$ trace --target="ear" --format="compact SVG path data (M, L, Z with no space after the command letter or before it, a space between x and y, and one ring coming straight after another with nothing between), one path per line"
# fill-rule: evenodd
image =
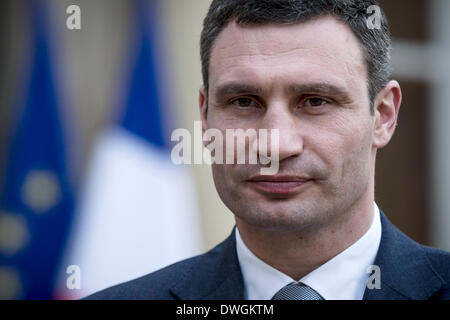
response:
M394 134L397 123L399 111L402 99L401 87L397 81L390 81L380 92L375 100L374 106L375 120L373 147L378 149L386 146L389 142Z
M204 135L207 129L207 118L208 100L207 93L205 88L203 84L199 90L199 106L201 119L202 125L202 136Z

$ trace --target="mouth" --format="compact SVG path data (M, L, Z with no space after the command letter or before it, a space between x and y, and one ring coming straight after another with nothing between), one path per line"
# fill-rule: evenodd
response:
M256 176L252 178L245 181L253 187L253 188L259 191L267 194L282 195L289 195L297 193L309 185L312 179L303 177L295 176Z

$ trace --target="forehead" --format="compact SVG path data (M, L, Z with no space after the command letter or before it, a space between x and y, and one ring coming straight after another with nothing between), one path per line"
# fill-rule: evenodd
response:
M359 41L348 26L331 16L327 16L292 25L281 25L277 24L242 26L232 22L222 31L215 42L211 53L209 82L211 87L230 81L238 80L242 81L257 82L261 86L269 86L307 82L326 82L348 87L360 86L361 82L365 83L367 73L362 49Z

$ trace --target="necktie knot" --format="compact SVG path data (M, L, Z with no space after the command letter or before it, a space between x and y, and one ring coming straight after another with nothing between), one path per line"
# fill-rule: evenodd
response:
M324 298L312 288L302 283L296 283L294 282L287 285L281 289L273 296L272 300L324 300Z

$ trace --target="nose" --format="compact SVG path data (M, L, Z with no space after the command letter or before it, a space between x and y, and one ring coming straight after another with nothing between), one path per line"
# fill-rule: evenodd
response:
M268 108L262 120L261 127L262 128L268 129L269 135L273 140L274 135L271 134L271 130L278 129L279 134L278 137L278 141L273 141L278 144L278 153L280 162L287 159L300 156L303 152L304 144L302 131L300 126L299 119L287 108L273 105L272 108ZM274 150L272 141L267 145L271 147L270 153Z

